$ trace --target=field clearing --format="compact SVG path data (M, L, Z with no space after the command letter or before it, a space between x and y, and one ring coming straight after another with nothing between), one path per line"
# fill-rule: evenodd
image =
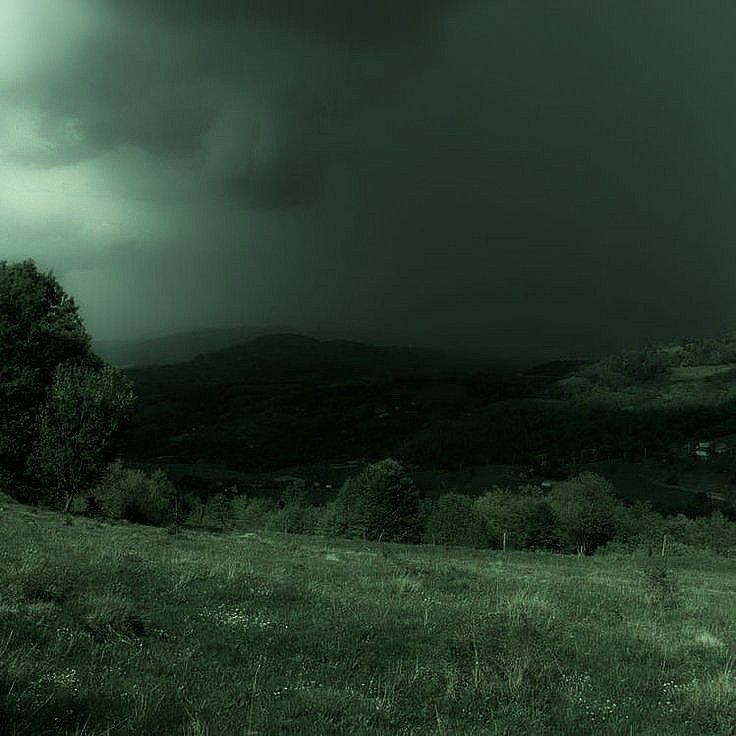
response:
M696 559L666 559L612 555L586 557L405 546L260 533L220 535L102 523L30 510L3 498L0 503L0 732L5 736L153 734L416 734L733 734L736 730L736 633L732 625L736 591L736 562L704 554Z

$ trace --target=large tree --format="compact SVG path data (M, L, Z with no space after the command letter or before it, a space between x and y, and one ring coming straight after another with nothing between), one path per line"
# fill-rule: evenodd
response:
M90 339L73 298L66 293L52 273L41 272L33 261L14 263L0 261L0 478L17 482L24 476L39 427L39 415L51 397L53 380L60 365L76 366L95 371L103 370L103 362L92 352Z

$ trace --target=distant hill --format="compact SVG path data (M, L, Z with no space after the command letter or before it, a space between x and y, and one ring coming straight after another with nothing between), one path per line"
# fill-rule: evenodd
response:
M512 467L518 477L564 477L583 463L604 462L604 471L617 467L615 461L643 459L660 464L652 482L639 479L642 470L632 470L631 493L657 502L664 511L688 501L698 484L690 481L692 459L686 447L697 441L736 436L736 372L725 366L681 366L667 362L663 347L629 352L593 364L559 360L525 371L503 369L443 350L378 346L344 340L323 340L293 333L262 336L176 364L128 368L138 398L137 409L121 450L124 460L167 468L179 486L208 493L219 484L236 482L258 494L259 479L252 476L290 468L329 467L392 456L418 469L462 473L477 467ZM730 484L726 455L718 458L719 483ZM332 476L320 469L313 477L332 484ZM485 483L496 477L495 471L482 474Z
M212 380L228 380L249 374L255 378L266 375L269 379L317 378L321 380L362 376L385 376L412 373L434 373L438 371L485 366L484 361L437 349L370 345L348 340L323 340L299 334L274 334L260 336L250 341L219 350L199 355L178 370L200 372L205 370Z
M323 340L296 334L263 335L251 341L201 355L179 364L127 368L139 398L138 407L125 448L130 459L164 458L173 463L217 462L243 470L271 469L304 463L333 461L395 453L433 419L473 411L488 398L500 395L499 377L508 375L479 360L442 350L369 345L345 340Z
M698 340L686 340L680 343L645 346L641 348L625 350L593 363L581 365L565 375L561 374L557 386L557 395L569 399L630 409L641 408L713 407L736 402L736 332L729 332L719 336Z
M239 326L226 328L213 328L175 333L158 337L124 340L103 340L94 342L94 349L103 358L114 365L124 368L135 366L163 365L186 362L203 353L214 351L251 340L261 335L292 331L289 327L275 326L270 328L250 326Z

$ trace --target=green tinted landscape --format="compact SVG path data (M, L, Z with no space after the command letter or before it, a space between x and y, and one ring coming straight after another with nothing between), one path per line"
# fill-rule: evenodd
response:
M7 736L135 734L484 734L733 734L736 682L733 619L736 573L733 560L702 552L667 558L612 553L583 556L387 544L235 530L227 534L186 531L173 535L156 528L106 523L31 510L4 498L0 520L0 721Z

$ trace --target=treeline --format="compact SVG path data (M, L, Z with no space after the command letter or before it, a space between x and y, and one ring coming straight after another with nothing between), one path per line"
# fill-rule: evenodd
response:
M544 550L561 553L590 554L602 548L637 549L660 555L663 544L668 554L690 554L695 548L729 555L736 547L736 525L718 511L692 519L682 515L665 518L646 504L627 506L616 497L611 482L588 472L558 483L548 490L533 486L512 490L496 488L474 497L452 492L433 499L421 497L409 473L398 461L387 459L368 466L342 486L335 500L318 506L310 503L307 485L298 481L287 486L279 499L243 496L234 488L203 500L192 494L180 494L160 470L149 474L114 463L102 481L76 502L74 511L93 516L166 526L173 532L183 528L253 531L262 530L420 544L456 545L480 548L516 550Z

